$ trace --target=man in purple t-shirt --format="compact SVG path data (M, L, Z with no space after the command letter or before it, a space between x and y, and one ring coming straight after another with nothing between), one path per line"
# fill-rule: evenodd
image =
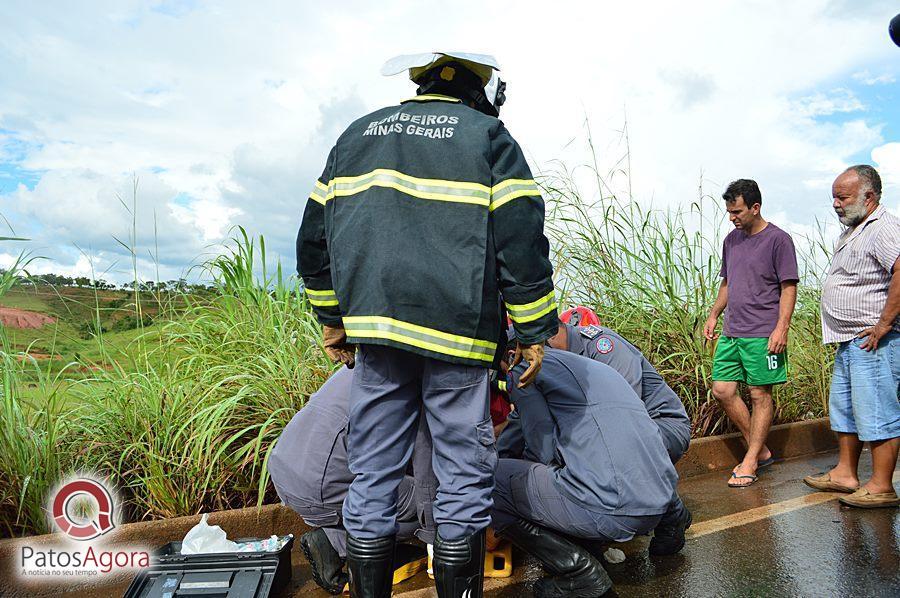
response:
M756 481L758 469L772 463L773 457L765 442L773 417L772 385L787 381L787 335L796 301L798 270L794 246L790 235L761 217L761 194L755 180L740 179L730 184L723 195L729 217L735 228L724 240L720 290L704 328L705 339L715 340L718 317L726 307L722 338L718 340L712 370L712 394L722 405L727 415L742 433L749 447L744 458L734 469L727 485L733 487L748 487ZM749 386L752 408L750 412L738 391L740 381Z

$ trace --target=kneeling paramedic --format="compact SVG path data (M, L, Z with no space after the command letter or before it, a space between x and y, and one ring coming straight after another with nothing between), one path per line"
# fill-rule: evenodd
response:
M535 595L560 597L601 596L613 585L599 561L586 548L568 538L600 543L623 542L654 529L673 505L677 475L660 436L639 397L621 375L608 366L569 352L547 349L540 372L533 384L524 389L516 386L522 371L521 365L510 372L510 397L519 412L526 446L526 459L500 459L496 475L494 496L493 527L501 537L509 538L517 547L538 559L552 578L540 580L535 588Z
M544 341L556 331L556 312L548 243L543 233L544 205L521 150L497 117L503 88L497 79L484 91L498 67L492 56L437 53L399 57L385 64L384 75L407 71L418 87L418 96L358 119L339 137L307 202L297 242L298 268L323 330L325 349L331 359L355 366L350 396L349 465L355 476L343 506L351 595L379 597L390 595L393 549L397 532L397 490L410 457L422 406L433 438L433 468L439 484L433 509L437 530L433 564L439 597L482 596L484 532L489 523L496 453L488 407L489 369L504 333L503 306L514 322L519 340L518 352L530 362L519 383L528 384L540 369Z
M343 567L346 557L346 532L343 526L341 512L353 477L347 462L347 434L352 371L344 366L334 373L293 418L283 431L268 460L268 469L274 486L283 503L299 514L307 524L315 528L301 536L299 543L310 564L315 583L330 593L340 595L349 579ZM412 472L416 477L405 475L399 486L397 504L398 539L402 541L416 537L427 543L433 543L434 531L430 516L433 486L431 467L431 445L427 425L420 424L412 460ZM393 583L402 581L424 566L424 551L408 544L396 544Z
M560 320L558 333L547 342L548 346L579 355L609 366L622 376L640 398L648 414L658 430L671 461L674 465L688 449L691 431L691 423L683 404L678 396L641 352L623 337L611 329L594 324L575 327ZM676 493L674 499L673 506L654 531L648 550L653 555L667 555L677 553L685 545L685 532L692 522L692 516ZM521 458L524 448L521 425L517 412L513 411L508 419L508 423L497 443L498 453L501 458Z

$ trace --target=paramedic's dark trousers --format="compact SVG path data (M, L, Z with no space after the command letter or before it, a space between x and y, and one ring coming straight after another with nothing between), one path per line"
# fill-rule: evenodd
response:
M597 541L603 543L627 541L636 535L645 534L655 528L661 518L662 514L639 516L617 515L587 510L563 494L555 483L553 468L546 465L515 459L501 459L496 473L495 502L493 513L493 528L500 532L520 518L573 537Z
M355 476L344 504L344 525L350 535L368 540L397 534L397 491L412 455L422 404L433 441L433 469L439 485L432 512L442 539L453 540L464 538L488 526L492 504L493 474L497 460L489 411L489 375L487 367L456 365L393 348L372 345L359 345L350 397L350 419L348 441L349 467Z
M314 504L294 501L287 504L301 516L306 524L312 527L321 527L325 533L330 543L341 558L346 558L346 531L343 526L342 519L342 504ZM402 479L398 492L397 520L399 529L398 534L398 540L408 540L415 536L421 537L426 532L419 529L422 505L417 502L417 492L415 480L407 475Z

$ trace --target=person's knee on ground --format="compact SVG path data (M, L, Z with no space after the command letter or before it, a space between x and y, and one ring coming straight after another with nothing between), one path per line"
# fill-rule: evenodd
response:
M600 562L585 548L552 531L525 520L520 519L504 526L498 533L500 537L508 539L520 549L536 558L551 578L540 580L535 587L535 595L547 597L588 597L601 596L612 588L612 581Z

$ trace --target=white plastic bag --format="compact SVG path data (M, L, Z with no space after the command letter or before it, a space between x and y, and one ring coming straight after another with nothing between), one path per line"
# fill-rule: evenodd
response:
M228 540L225 532L218 525L210 526L207 522L208 514L203 514L200 522L188 531L182 542L181 555L232 552L238 551L238 546L235 542Z
M624 552L618 549L610 547L603 555L606 561L612 564L615 564L623 562L626 560L626 556Z

